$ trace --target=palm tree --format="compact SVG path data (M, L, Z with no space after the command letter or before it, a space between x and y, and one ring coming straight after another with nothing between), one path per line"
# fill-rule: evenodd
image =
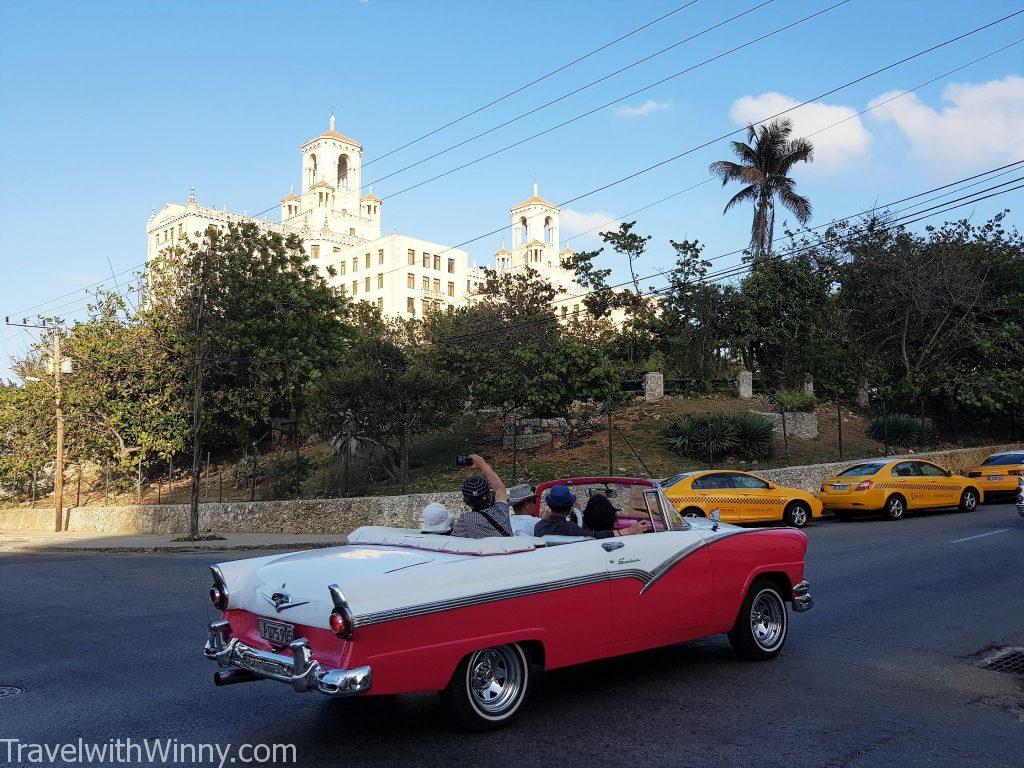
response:
M739 182L747 185L732 197L725 207L723 214L741 202L754 202L754 214L751 233L750 249L755 265L770 254L773 240L776 200L794 214L800 224L806 223L811 215L811 204L808 198L795 193L795 181L787 175L797 162L812 162L813 146L810 141L802 138L791 139L792 125L788 118L755 128L752 124L747 131L747 142L733 141L732 149L741 162L717 161L708 166L711 173L722 179L723 186L730 182Z

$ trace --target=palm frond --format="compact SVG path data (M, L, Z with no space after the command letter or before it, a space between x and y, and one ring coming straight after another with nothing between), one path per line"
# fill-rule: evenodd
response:
M757 185L751 184L741 190L729 200L723 211L723 215L736 205L748 201L755 201L759 195L759 189Z

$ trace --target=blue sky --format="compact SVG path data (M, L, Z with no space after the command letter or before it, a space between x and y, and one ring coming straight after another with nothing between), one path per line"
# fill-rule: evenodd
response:
M81 289L145 259L145 222L152 208L185 199L194 185L199 202L252 213L271 207L299 180L298 146L324 129L334 104L340 131L363 142L368 161L683 4L684 0L495 3L394 0L315 2L0 2L0 317L77 290L48 308L86 297ZM508 223L508 207L528 195L536 173L542 195L559 203L730 130L1022 7L1020 2L855 1L526 144L409 192L388 198L408 186L604 103L832 4L823 0L776 0L756 11L457 150L374 186L383 203L384 228L454 245ZM1024 45L1019 45L817 136L818 160L794 175L815 206L814 225L1024 157ZM364 168L364 183L402 167L764 1L703 0L437 135ZM1023 37L1023 15L829 97L792 115L799 132L808 133ZM646 261L650 272L671 262L668 239L698 238L713 256L746 244L750 210L721 214L730 192L707 184L637 215L639 230L654 236ZM729 155L725 141L565 207L562 236L602 223L707 178L707 163ZM0 376L30 336L0 328ZM978 220L1006 206L1021 208L1024 195L1018 191L964 210ZM503 239L497 234L465 246L475 260L485 264ZM593 236L572 241L577 248L594 246Z

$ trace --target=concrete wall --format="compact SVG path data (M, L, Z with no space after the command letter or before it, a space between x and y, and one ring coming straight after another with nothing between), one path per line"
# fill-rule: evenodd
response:
M368 524L414 527L419 524L419 512L430 501L439 501L455 512L463 509L459 492L449 492L400 496L201 504L199 530L241 534L347 533L359 526ZM91 532L109 534L148 534L165 535L186 533L188 529L188 505L150 505L137 507L71 508L65 511L66 528L72 532ZM816 492L824 479L861 460L791 467L758 471L758 475L778 485L803 488ZM999 450L1022 449L1024 443L915 454L916 458L927 459L953 470L976 465L988 455ZM50 531L53 525L53 510L39 509L0 509L0 531Z

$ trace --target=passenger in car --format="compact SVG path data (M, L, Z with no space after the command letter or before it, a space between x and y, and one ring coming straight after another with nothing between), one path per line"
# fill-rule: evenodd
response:
M469 509L461 513L456 521L452 531L453 536L469 538L484 538L494 536L513 536L510 519L510 509L508 503L508 491L500 477L481 456L472 453L469 458L474 469L480 471L483 475L472 475L462 483L462 499Z
M535 515L536 509L536 491L530 484L520 484L509 488L509 503L512 509L510 520L513 533L518 536L533 536L538 519Z
M594 494L588 501L583 512L583 527L596 533L603 531L614 530L615 523L617 518L617 510L605 494Z
M567 517L572 513L576 497L568 487L560 485L554 487L549 491L546 499L550 512L548 517L538 522L534 530L534 536L556 535L573 536L582 536L601 539L621 536L641 534L646 531L646 525L639 521L626 528L595 531L587 529L568 521Z
M422 519L421 532L440 535L450 535L454 524L455 515L442 504L438 502L432 502L425 507L422 512Z

